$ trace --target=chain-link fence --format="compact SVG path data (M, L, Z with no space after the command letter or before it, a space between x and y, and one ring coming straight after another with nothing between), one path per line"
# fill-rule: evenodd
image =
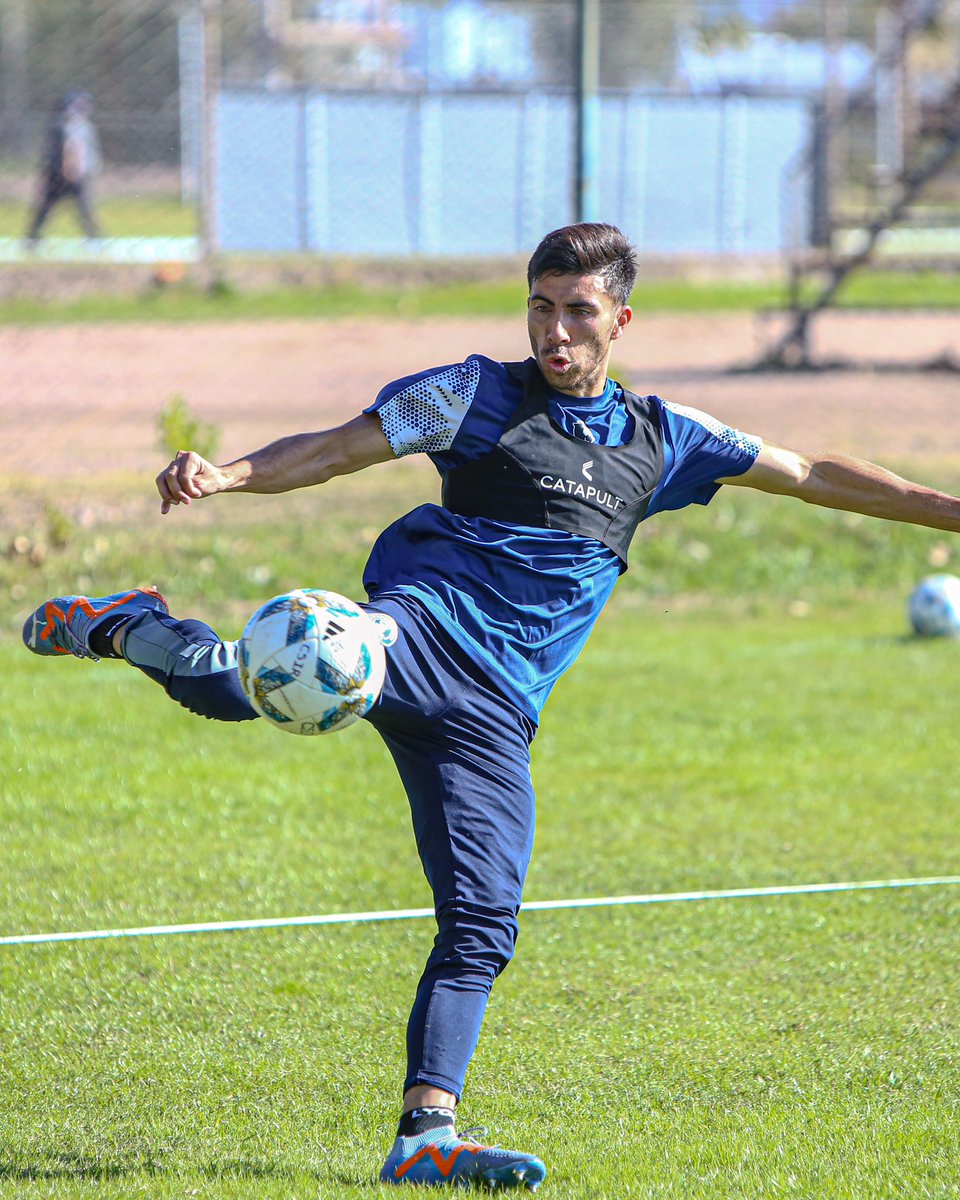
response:
M649 254L769 253L818 242L866 221L945 121L945 105L960 74L960 18L957 0L283 0L0 0L0 256L190 257L219 250L396 254L510 252L527 247L543 227L583 215L617 219ZM50 181L51 161L66 143L64 97L88 92L99 146L87 144L90 186ZM957 173L946 169L930 186L909 220L947 232L960 223ZM70 210L78 190L86 191L95 224ZM36 226L44 192L54 203Z

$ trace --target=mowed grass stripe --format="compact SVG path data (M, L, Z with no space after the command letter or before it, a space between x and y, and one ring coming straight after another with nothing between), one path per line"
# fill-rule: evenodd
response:
M498 984L464 1103L465 1124L485 1120L494 1139L542 1152L552 1171L542 1193L567 1197L948 1196L960 1187L956 1134L958 900L951 888L911 892L772 898L741 905L683 905L538 914L523 922L518 958ZM551 699L534 749L540 818L528 896L588 895L952 873L957 861L954 685L960 646L907 638L899 591L795 617L723 604L663 613L625 597L608 611L586 653ZM429 922L217 937L21 948L0 954L5 1085L0 1091L0 1192L38 1184L50 1196L368 1196L396 1118L405 1013L432 934ZM430 900L414 853L403 796L373 732L365 727L313 742L262 728L201 724L120 663L37 662L8 639L0 647L8 703L4 709L0 927L7 930L427 905Z

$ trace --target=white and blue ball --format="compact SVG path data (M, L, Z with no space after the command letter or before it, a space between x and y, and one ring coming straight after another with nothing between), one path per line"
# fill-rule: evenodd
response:
M377 623L353 601L329 590L302 588L277 596L262 606L249 618L238 645L238 665L242 687L255 710L279 730L300 735L316 735L345 729L367 713L379 697L385 674L384 636Z
M950 574L936 574L923 578L911 594L908 603L908 614L911 626L916 634L926 637L960 638L960 578Z

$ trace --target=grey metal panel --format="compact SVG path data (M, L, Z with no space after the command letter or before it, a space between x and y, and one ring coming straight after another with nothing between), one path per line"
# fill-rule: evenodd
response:
M519 249L523 252L531 250L545 233L575 220L574 192L576 127L574 102L571 96L552 93L528 93L520 98L523 106L522 152L520 168Z
M527 252L545 232L573 219L575 105L570 94L264 93L227 90L219 103L219 224L223 249L303 250L350 255L495 254ZM599 183L601 218L619 224L643 252L662 254L771 253L785 244L784 181L808 138L811 118L804 102L745 98L683 98L637 94L605 95L600 106L601 173Z
M645 201L644 235L638 244L639 250L660 253L716 253L720 247L720 223L719 218L722 110L716 102L704 106L703 101L659 98L651 104L649 135L649 165Z
M217 110L218 151L217 156L217 225L219 246L226 250L295 251L305 249L303 173L302 105L297 95L224 90L220 95Z
M811 142L814 118L811 107L791 101L757 100L750 103L746 111L748 134L744 146L743 174L748 183L749 203L745 217L744 253L773 253L785 248L792 242L795 232L788 226L799 215L791 210L791 203L805 210L812 201L801 181L798 188L796 173L802 152ZM787 193L791 183L797 191L792 196Z
M311 250L350 255L409 254L418 250L419 184L416 167L420 147L414 97L387 95L348 95L332 93L325 97L312 95L308 101L308 161L310 165Z
M523 108L517 96L483 97L453 96L444 98L439 110L437 170L441 179L435 223L420 249L425 253L481 255L521 251L519 214L525 201L521 192L523 141Z

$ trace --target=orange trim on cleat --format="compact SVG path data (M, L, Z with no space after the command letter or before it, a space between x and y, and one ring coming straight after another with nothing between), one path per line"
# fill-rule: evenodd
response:
M425 1157L429 1156L440 1174L445 1178L449 1177L455 1166L457 1159L461 1153L466 1152L478 1154L485 1148L479 1145L468 1143L462 1143L454 1147L446 1157L435 1144L432 1143L423 1147L413 1155L395 1168L393 1174L398 1179L403 1177Z
M542 1160L530 1154L483 1145L472 1138L469 1130L459 1135L451 1126L431 1134L433 1140L427 1141L424 1136L397 1137L380 1173L380 1182L391 1185L428 1187L481 1185L493 1189L526 1189L534 1192L545 1178L548 1171Z
M25 623L22 637L28 649L40 655L71 655L96 659L89 646L89 636L102 619L113 612L127 614L132 618L147 611L153 611L165 614L169 612L166 601L156 588L150 587L133 589L100 598L82 596L66 596L54 597L38 607Z

